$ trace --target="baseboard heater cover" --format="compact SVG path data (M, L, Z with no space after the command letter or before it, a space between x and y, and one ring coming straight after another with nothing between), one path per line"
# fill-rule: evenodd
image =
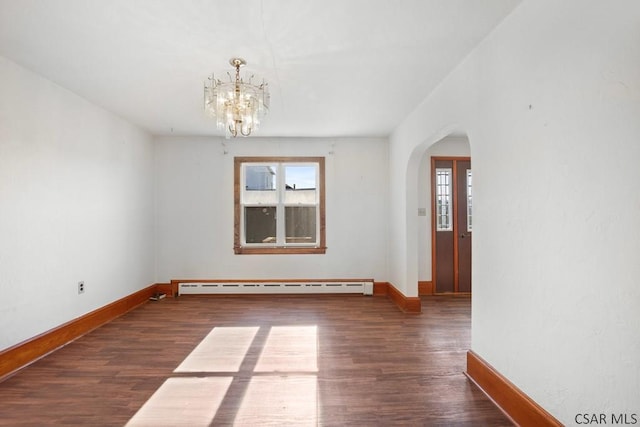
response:
M195 294L302 294L341 293L373 295L373 281L363 281L351 282L347 281L335 282L234 282L231 281L227 282L178 282L178 291L179 295Z

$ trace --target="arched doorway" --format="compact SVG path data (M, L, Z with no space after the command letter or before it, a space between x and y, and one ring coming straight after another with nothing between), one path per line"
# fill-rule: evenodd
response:
M471 293L471 228L470 191L471 187L470 162L470 144L465 134L446 136L423 150L418 173L418 221L417 226L418 242L418 290L420 295L427 295L437 293Z

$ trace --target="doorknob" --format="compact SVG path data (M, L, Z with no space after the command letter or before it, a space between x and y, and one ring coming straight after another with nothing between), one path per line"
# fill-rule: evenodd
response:
M461 239L465 238L466 236L463 232L460 236Z

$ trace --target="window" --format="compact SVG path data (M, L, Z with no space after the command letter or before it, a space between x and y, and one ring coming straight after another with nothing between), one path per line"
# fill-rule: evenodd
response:
M467 186L467 232L472 232L472 173L470 169L467 169L466 174Z
M452 168L436 168L436 231L453 231L452 208Z
M235 206L234 253L239 254L320 254L326 252L325 241L325 220L324 157L236 157L234 167L234 202Z

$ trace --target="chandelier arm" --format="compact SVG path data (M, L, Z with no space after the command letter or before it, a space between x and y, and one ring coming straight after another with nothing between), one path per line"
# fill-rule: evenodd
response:
M241 125L240 132L242 135L242 136L246 137L250 135L252 131L252 127L251 126L247 127L248 131L246 134L243 130L243 128Z

